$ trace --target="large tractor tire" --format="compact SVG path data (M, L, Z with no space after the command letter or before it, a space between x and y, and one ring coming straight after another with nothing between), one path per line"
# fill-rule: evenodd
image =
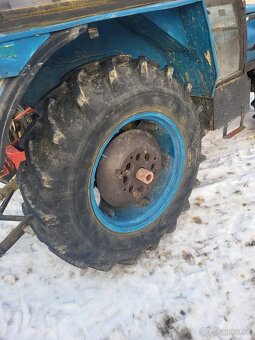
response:
M133 264L144 250L155 249L162 235L174 230L178 216L188 205L188 199L195 182L200 160L201 134L198 115L190 98L187 86L181 85L173 78L173 69L169 66L163 71L154 63L142 58L135 60L127 56L120 56L112 59L86 65L68 75L62 84L48 95L38 109L41 118L37 121L31 138L26 147L27 162L22 164L18 176L26 211L34 216L32 227L40 240L46 244L53 252L66 261L76 266L83 268L87 266L102 270L108 270L117 263Z

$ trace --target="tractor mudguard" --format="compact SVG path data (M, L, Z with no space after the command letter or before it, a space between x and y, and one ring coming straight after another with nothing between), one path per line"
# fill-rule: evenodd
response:
M75 27L70 30L62 31L51 34L43 46L37 50L29 61L17 77L1 79L0 82L0 96L1 100L0 107L0 129L1 133L0 146L0 166L2 169L5 159L5 148L8 143L9 145L9 134L10 122L13 115L27 88L35 75L45 62L53 53L85 31L88 28L85 26L81 26L79 27Z
M158 63L162 69L167 65L171 65L174 69L174 75L181 84L192 84L192 95L199 96L212 97L215 89L218 71L212 38L205 7L203 1L190 0L186 1L179 0L168 2L155 2L145 1L142 3L121 1L121 8L118 0L110 5L107 1L103 8L93 2L93 5L81 5L81 1L63 1L45 6L30 6L20 9L17 1L4 2L0 4L1 21L0 26L0 66L0 78L0 138L0 166L4 161L4 149L8 142L8 132L11 119L19 103L23 101L30 106L35 106L44 95L58 85L67 73L82 65L116 55L129 54L135 59L142 55ZM15 17L15 30L10 31L11 24ZM44 19L43 23L38 20L39 13Z

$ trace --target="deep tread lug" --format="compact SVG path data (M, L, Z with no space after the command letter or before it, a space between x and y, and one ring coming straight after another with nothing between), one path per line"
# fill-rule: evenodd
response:
M141 254L139 253L141 252L136 252L134 253L133 251L132 256L132 257L126 259L122 259L117 262L118 264L127 265L132 265L136 264Z
M206 134L206 132L203 128L201 131L201 140Z
M192 89L192 84L191 83L187 83L186 86L185 86L188 93L191 93Z
M147 79L148 77L148 62L144 57L140 57L138 60L138 67L140 74L142 78Z
M114 64L111 60L107 65L108 69L108 73L109 81L111 85L115 85L118 81L118 75L115 63Z
M160 240L161 239L156 239L150 246L146 248L146 252L149 251L149 252L152 251L156 250L159 244Z
M113 63L127 63L131 61L132 59L131 55L119 55L112 58Z
M172 233L176 230L177 223L174 224L169 228L166 230L166 233L169 233L167 234Z
M200 186L200 181L196 178L194 182L194 188L196 188Z
M189 200L187 200L184 205L183 208L183 210L181 211L185 212L189 210L190 209L190 205Z
M202 154L200 156L200 161L201 163L207 160L207 159L206 155Z
M174 68L170 66L166 66L164 70L165 76L168 81L172 81L174 72Z

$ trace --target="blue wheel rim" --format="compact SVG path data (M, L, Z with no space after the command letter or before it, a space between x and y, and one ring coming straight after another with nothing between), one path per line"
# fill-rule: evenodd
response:
M103 226L114 232L121 233L129 233L138 231L147 227L162 215L172 202L180 186L184 171L186 158L185 151L185 146L183 138L179 129L173 120L161 113L155 112L142 112L132 116L125 120L112 132L103 145L97 157L91 174L90 185L90 197L93 210L95 215ZM135 205L123 208L114 208L114 217L111 217L101 210L96 201L95 192L94 188L97 168L104 151L110 142L119 132L124 126L137 120L142 121L150 121L157 125L157 131L156 138L161 150L165 155L167 160L165 165L162 169L157 183L149 195L150 203L146 207L142 207Z

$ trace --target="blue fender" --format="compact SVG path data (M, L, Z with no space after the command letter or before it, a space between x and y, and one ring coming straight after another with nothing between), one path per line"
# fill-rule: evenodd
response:
M62 76L71 70L69 65L63 66L65 62L64 56L66 56L66 62L70 64L71 57L76 60L75 52L79 54L80 62L71 62L73 67L115 54L129 54L136 58L140 55L144 56L159 63L161 67L169 64L175 68L175 77L182 83L193 83L192 95L201 96L212 96L216 85L217 75L217 64L210 30L207 15L203 1L191 0L178 0L173 2L165 2L121 11L112 13L108 13L52 26L31 29L27 31L0 35L0 78L18 76L33 54L48 38L51 33L79 25L87 24L91 27L96 27L99 32L99 37L92 40L88 34L82 37L82 50L78 51L80 40L69 50L62 51L61 65L62 73L60 72L52 85L56 86ZM51 72L51 77L56 78L56 76ZM53 78L50 82L53 83Z
M4 78L17 76L28 62L30 59L40 46L42 46L44 42L48 39L50 35L48 32L44 34L30 37L7 42L0 43L0 77Z
M51 26L34 28L27 30L0 35L0 160L0 167L4 162L4 148L8 141L9 124L19 102L23 100L31 105L35 105L45 93L54 87L62 80L63 76L76 67L89 62L119 54L129 54L135 58L143 56L158 63L162 68L167 65L174 66L174 76L182 83L192 83L192 95L212 97L216 86L218 71L215 51L205 5L203 0L176 0L109 13L88 17ZM94 36L89 33L91 28L99 32ZM83 28L88 26L88 30L84 33ZM62 36L68 40L62 42ZM53 46L56 39L57 45Z

